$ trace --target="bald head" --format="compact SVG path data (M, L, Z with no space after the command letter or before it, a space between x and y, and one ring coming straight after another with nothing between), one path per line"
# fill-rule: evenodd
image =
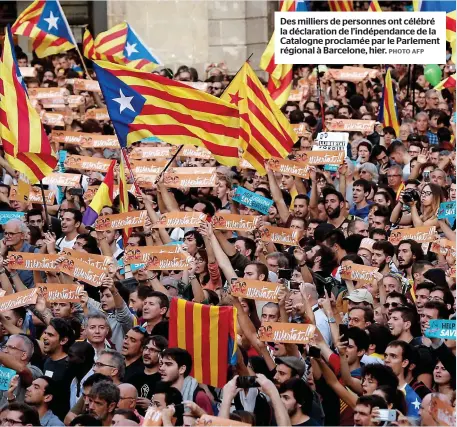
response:
M118 386L120 393L120 397L117 408L122 409L130 409L134 410L136 406L136 400L138 396L137 390L132 384L126 383L122 383Z
M318 297L318 293L315 285L310 283L306 283L302 286L304 286L305 293L310 299L310 304L315 305L313 304L317 303Z

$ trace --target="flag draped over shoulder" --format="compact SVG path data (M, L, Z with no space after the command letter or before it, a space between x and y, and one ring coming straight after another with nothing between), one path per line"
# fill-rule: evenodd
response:
M146 71L150 71L162 63L157 56L153 54L139 36L128 23L123 22L100 34L94 40L90 32L86 29L83 39L83 51L85 56L92 60L105 60L116 63L123 64L131 68Z
M68 51L76 46L76 42L60 4L58 0L35 0L31 5L22 12L12 27L12 32L15 34L30 37L33 41L33 49L36 53L38 57L44 57Z
M337 12L345 12L354 11L353 1L351 0L328 0L330 11Z
M153 74L130 69L125 66L104 61L95 61L94 66L110 117L114 125L121 147L125 147L130 144L148 137L155 136L166 142L177 145L188 144L206 147L220 163L229 166L238 165L238 154L240 127L239 113L236 107L225 101L181 83Z
M191 375L200 383L217 387L223 387L227 381L227 365L236 363L236 308L229 306L223 306L219 307L189 302L183 299L173 298L170 306L169 329L169 347L178 347L186 350L191 354L193 362Z
M0 62L0 135L3 142L6 160L10 163L13 168L27 176L32 184L36 183L52 172L58 163L37 112L32 106L30 102L18 68L14 52L11 32L9 27L5 35L2 58Z
M376 0L372 0L369 7L368 11L373 12L382 12L382 10L380 6L378 1Z
M87 226L94 224L100 213L103 207L108 206L112 206L113 202L114 178L114 168L116 164L116 160L112 160L112 161L107 171L105 178L103 182L99 187L95 195L90 204L87 208L84 214L83 220L83 224Z
M291 151L293 145L298 139L290 124L257 77L250 65L246 62L227 88L221 97L239 108L241 123L240 139L241 147L244 151L242 157L246 160L261 173L265 173L264 164L265 160L274 157L285 158Z
M391 74L389 68L385 76L385 82L384 86L382 99L380 107L379 116L378 120L382 123L384 127L390 126L394 129L398 137L399 134L399 124L395 100L395 96L392 84Z

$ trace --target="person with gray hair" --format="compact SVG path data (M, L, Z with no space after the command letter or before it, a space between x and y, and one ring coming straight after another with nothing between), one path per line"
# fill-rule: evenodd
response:
M10 219L4 226L4 239L0 240L0 255L5 258L9 252L39 253L39 248L29 244L26 240L28 229L25 223L18 219ZM17 271L10 271L12 279L17 275L21 280L24 285L28 288L34 287L33 271L28 270L21 270Z
M126 368L124 356L118 352L113 350L102 350L97 360L94 364L93 369L94 373L99 373L107 376L112 378L114 384L120 384L124 377Z
M120 389L114 384L107 381L101 381L101 382L94 384L89 394L89 414L101 421L103 426L107 426L111 425L112 419L116 408L120 399Z
M377 184L379 179L379 174L376 166L372 163L367 162L367 163L362 164L359 170L359 172L360 178L364 179L370 182L373 182Z
M440 100L439 92L437 90L433 89L429 89L425 94L426 104L424 109L425 111L429 110L438 109L439 104Z
M272 252L266 256L267 265L269 270L277 274L279 269L285 269L289 268L289 262L287 258L283 253L279 252Z
M34 345L30 338L25 335L19 334L15 334L10 336L6 344L1 348L0 357L0 364L5 367L16 371L15 381L18 385L14 388L12 387L7 391L0 391L0 408L10 402L24 402L25 393L27 388L36 379L43 375L42 371L37 367L30 363L32 357L34 353Z
M403 181L403 171L400 165L394 165L388 168L387 174L388 186L394 190L395 193L401 185Z

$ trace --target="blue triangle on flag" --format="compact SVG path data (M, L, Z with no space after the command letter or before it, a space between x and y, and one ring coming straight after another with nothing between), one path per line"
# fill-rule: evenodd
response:
M129 24L127 34L126 41L124 49L124 54L127 59L131 61L143 59L147 60L156 64L160 64L159 63L158 59L154 57L148 48L140 39L136 34Z
M59 5L56 0L46 0L41 16L38 22L37 27L43 31L54 36L63 38L71 42L73 39L72 35L65 18Z

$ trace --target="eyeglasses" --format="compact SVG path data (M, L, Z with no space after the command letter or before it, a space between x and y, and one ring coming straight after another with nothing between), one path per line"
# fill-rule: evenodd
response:
M390 307L395 308L404 306L401 304L396 302L392 302L390 303L385 303L384 302L383 307L387 309Z
M25 352L25 351L19 348L8 344L4 344L1 348L2 350L7 349L8 351L12 350L16 350L21 352Z
M421 194L421 196L425 196L428 197L432 195L433 193L430 191L423 191Z
M7 237L11 237L17 234L21 234L23 232L14 232L16 233L10 232L4 232L4 236Z
M195 262L198 264L204 263L204 259L202 258L195 258Z
M9 425L13 426L15 425L19 425L23 426L24 424L20 421L15 420L7 418L2 418L0 421L2 425L7 426L5 425Z
M112 365L106 364L99 362L95 362L93 365L93 367L97 368L108 367L116 368L117 370L117 367Z
M145 347L143 351L145 352L154 353L161 353L161 350L155 348Z

